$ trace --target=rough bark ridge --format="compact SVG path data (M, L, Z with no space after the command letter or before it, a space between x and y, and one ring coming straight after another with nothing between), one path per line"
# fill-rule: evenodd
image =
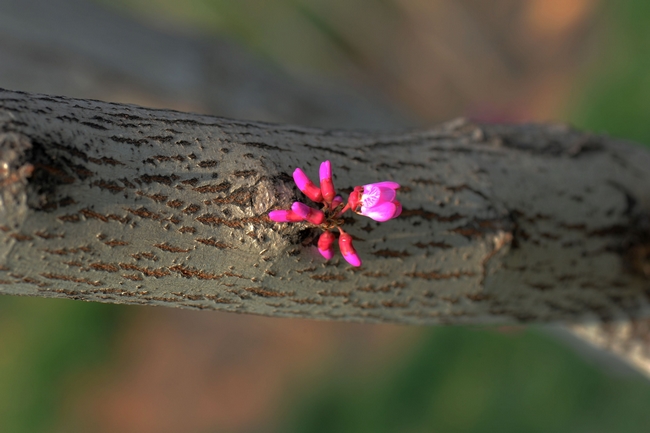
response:
M248 122L122 105L4 91L0 92L0 139L2 155L2 270L0 292L112 302L208 308L282 316L419 323L518 322L641 317L648 314L647 229L650 153L643 148L555 125L489 126L456 121L428 131L387 134L335 131ZM392 179L402 184L403 217L381 224L355 215L346 225L365 264L359 269L352 268L339 258L325 264L313 246L315 231L305 224L273 224L265 216L270 209L288 207L293 200L306 200L294 187L289 173L299 165L315 178L319 161L332 160L337 188L344 190L360 184Z

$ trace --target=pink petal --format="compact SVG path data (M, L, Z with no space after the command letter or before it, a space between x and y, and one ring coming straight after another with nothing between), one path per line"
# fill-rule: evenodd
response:
M379 188L381 192L380 201L384 202L389 201L391 202L394 201L396 194L396 190L385 187L379 187Z
M311 208L303 203L299 202L294 202L292 205L291 210L302 217L303 218L307 218L310 212Z
M370 208L361 208L361 214L369 217L374 220L379 222L383 222L388 220L392 218L396 211L397 207L394 203L390 202L386 202Z
M398 183L390 181L384 181L372 184L370 184L379 187L389 188L394 190L395 189L399 189L400 187L400 185Z
M331 179L332 177L332 173L331 164L329 160L328 160L321 163L319 171L319 177L321 182L325 179Z
M381 192L380 188L376 187L372 185L367 185L363 187L363 192L361 198L361 202L363 207L369 208L374 206L380 203L381 196Z
M327 260L331 260L334 255L334 250L335 249L331 248L324 250L320 248L318 248L319 253Z
M392 189L385 187L377 187L376 184L365 185L362 197L362 205L367 208L371 208L385 202L390 202L394 200L396 194L394 189Z
M268 216L272 221L279 222L286 222L288 221L286 217L287 211L285 210L274 210L276 211L271 211Z
M351 253L347 255L343 255L344 259L350 264L353 266L357 267L361 266L362 262L357 253Z
M296 168L293 174L293 177L296 184L301 191L304 191L311 182L309 178L306 175L300 168Z

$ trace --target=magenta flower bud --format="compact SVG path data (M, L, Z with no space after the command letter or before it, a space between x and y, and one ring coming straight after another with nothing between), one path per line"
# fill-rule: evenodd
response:
M305 218L297 214L291 210L274 210L269 213L269 219L275 222L297 222L304 221Z
M296 214L300 216L304 219L315 225L321 225L325 220L325 214L321 211L310 207L300 202L294 202L292 206L292 211Z
M336 238L335 234L329 231L326 231L320 235L318 242L318 250L323 257L327 260L330 260L334 255L333 244Z
M396 200L396 191L400 186L398 183L387 181L365 185L362 187L355 187L349 198L349 204L353 211L357 213L371 218L376 221L383 222L396 217L400 215L402 210L401 203Z
M341 232L339 239L339 247L342 254L345 260L353 266L357 267L361 266L362 263L352 244L352 236L345 232Z
M338 206L342 204L344 200L343 199L340 195L338 195L334 197L330 206L330 209L333 210L337 208Z
M321 163L319 172L320 184L320 189L325 203L330 204L336 195L332 179L332 173L331 164L329 160L328 160Z
M315 202L323 202L322 194L320 188L316 187L313 183L300 168L296 168L293 174L294 181L299 189L310 199Z

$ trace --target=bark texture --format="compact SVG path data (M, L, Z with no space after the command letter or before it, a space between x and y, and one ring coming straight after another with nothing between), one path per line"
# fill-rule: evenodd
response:
M388 134L325 130L241 121L123 105L5 91L0 92L0 143L3 161L0 293L61 297L108 302L207 308L281 316L415 323L470 323L640 318L648 313L648 208L650 152L640 147L556 125L493 126L476 125L460 120L426 131ZM356 215L345 222L365 265L352 269L339 255L326 264L313 246L318 232L307 224L274 224L265 215L274 208L288 208L293 200L307 201L294 186L290 174L298 165L315 179L319 162L331 159L338 190L348 190L355 185L391 179L401 184L402 217L382 224Z

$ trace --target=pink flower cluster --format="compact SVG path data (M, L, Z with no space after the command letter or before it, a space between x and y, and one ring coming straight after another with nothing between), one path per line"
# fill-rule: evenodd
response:
M343 205L344 201L340 195L336 195L332 179L331 161L323 161L319 169L320 187L316 186L300 168L296 168L293 174L294 181L298 187L308 198L317 203L322 203L322 208L318 210L300 202L294 202L290 210L274 210L269 213L269 218L276 222L295 222L306 221L325 230L318 239L318 250L327 261L334 256L333 244L336 239L335 233L330 229L339 229L339 248L346 261L354 266L361 266L361 261L352 243L352 236L342 230L343 219L340 217L348 210L380 222L398 217L402 211L402 206L396 199L396 190L400 187L398 183L387 181L360 186L356 186L350 195L347 204Z

